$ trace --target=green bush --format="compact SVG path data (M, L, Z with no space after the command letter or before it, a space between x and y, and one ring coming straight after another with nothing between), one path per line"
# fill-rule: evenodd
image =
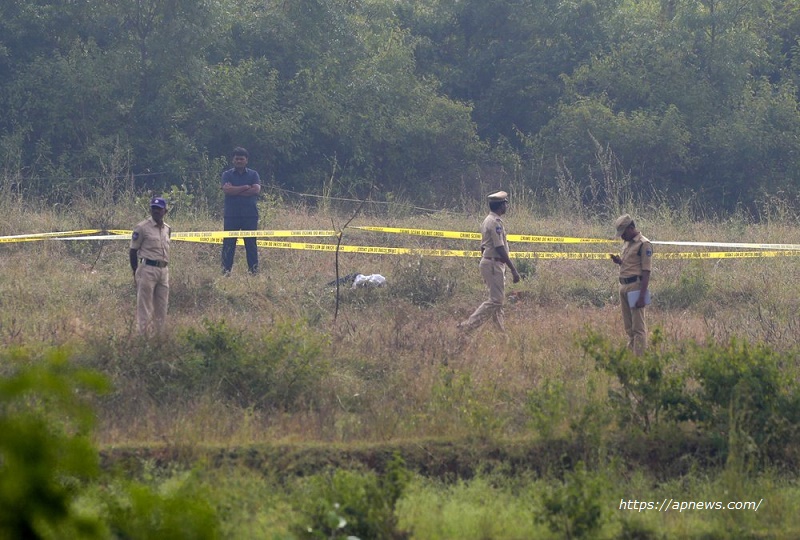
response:
M155 538L186 539L213 539L219 537L219 524L215 511L197 489L197 483L185 477L180 481L167 483L158 489L136 482L124 482L114 489L107 490L104 500L110 532L117 538L149 540Z
M701 387L693 396L698 421L713 436L725 443L732 437L744 437L750 440L765 458L779 458L784 450L797 444L800 427L800 394L798 386L798 375L794 353L778 353L763 345L752 346L734 339L725 345L709 344L703 347L697 347L691 369L692 374Z
M73 368L64 349L52 349L38 359L23 351L7 351L1 361L5 371L12 372L0 380L0 530L0 538L106 538L110 536L133 539L138 538L208 539L217 537L218 523L215 513L202 499L193 483L181 482L171 491L158 493L143 484L128 480L118 481L100 471L98 453L91 441L94 414L87 400L90 395L107 390L107 381L97 373Z
M0 363L14 372L0 380L0 504L0 538L100 537L100 522L94 518L83 516L74 509L73 502L87 483L99 476L99 460L90 438L94 416L85 399L87 393L105 392L107 384L103 378L89 371L73 369L68 362L68 354L62 348L47 351L40 361L24 351L14 350L5 352Z
M660 330L656 329L652 334L651 345L643 356L637 357L626 347L612 347L606 338L593 333L578 342L585 354L594 359L597 368L615 378L618 384L609 388L608 395L611 406L614 411L621 426L635 426L647 433L661 421L664 414L674 413L670 419L675 419L679 415L684 399L685 374L672 368L676 360L683 355L679 348L662 350L659 346L663 340Z
M357 472L340 469L328 474L315 475L303 481L297 493L299 506L304 517L302 522L294 526L294 532L302 539L346 539L379 540L405 537L397 528L397 519L395 515L395 507L411 478L402 459L396 455L389 461L386 471L380 476L370 472Z
M443 271L441 262L420 257L414 262L402 266L392 277L389 287L389 293L392 297L406 299L418 306L428 307L450 298L454 294L456 286L456 280L447 278L448 273Z
M559 534L562 538L595 538L603 523L603 509L607 504L603 495L609 488L609 482L598 474L587 471L583 462L579 462L573 470L565 473L563 483L549 487L542 495L542 507L536 512L536 519L540 522L546 523L552 532Z
M567 413L567 401L564 383L560 381L547 379L540 387L529 392L526 401L526 411L529 416L531 425L544 440L552 438L559 424L564 421Z
M229 328L223 321L216 323L206 321L204 330L189 329L186 336L187 341L196 354L188 363L182 376L186 378L188 384L184 391L197 391L220 395L224 399L243 407L270 408L289 410L304 407L318 399L321 382L329 372L329 362L323 358L324 338L302 324L278 324L266 334L254 340L244 338L241 332Z

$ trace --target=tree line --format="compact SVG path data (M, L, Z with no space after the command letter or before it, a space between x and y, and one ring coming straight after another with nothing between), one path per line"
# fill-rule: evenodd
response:
M97 0L8 0L0 5L0 153L4 185L52 201L67 199L79 189L91 189L99 177L114 178L119 189L163 189L171 185L214 186L233 146L245 146L251 153L250 164L279 187L354 195L366 193L387 200L407 197L424 204L446 204L489 186L514 184L540 194L570 187L585 204L603 203L622 187L644 199L657 193L685 200L697 197L715 209L730 210L774 197L793 201L800 188L800 112L798 106L800 3L795 0L147 0L104 2Z

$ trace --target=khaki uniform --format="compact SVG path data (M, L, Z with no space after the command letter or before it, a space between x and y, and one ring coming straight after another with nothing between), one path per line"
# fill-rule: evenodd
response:
M640 290L642 271L651 271L651 264L653 252L651 242L639 232L631 241L624 243L621 255L621 262L619 270L619 277L620 283L619 294L625 332L628 336L628 348L633 350L636 355L640 355L645 351L647 344L647 330L645 313L646 308L636 309L629 306L627 295L628 292Z
M161 333L165 327L169 295L169 269L168 269L171 227L165 223L160 228L151 217L138 223L133 231L130 249L137 250L140 263L136 269L135 278L137 290L137 309L136 316L139 332L143 334Z
M500 216L491 211L484 220L481 226L482 241L481 242L482 256L479 267L483 279L488 289L489 298L479 306L466 322L461 323L461 328L470 331L477 329L490 318L501 332L505 333L504 320L504 297L505 273L506 265L499 259L496 247L505 247L507 253L510 253L503 222Z

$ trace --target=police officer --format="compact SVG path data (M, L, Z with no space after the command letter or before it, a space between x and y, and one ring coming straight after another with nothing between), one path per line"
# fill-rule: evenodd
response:
M159 197L153 197L150 203L151 216L137 224L133 230L129 253L130 265L132 269L137 292L137 307L136 316L139 333L148 335L164 332L169 295L169 273L168 269L171 227L163 221L167 211L166 201Z
M490 213L486 217L481 226L481 250L482 256L479 266L482 277L488 289L489 299L481 304L466 321L460 323L456 326L462 330L469 332L474 331L490 318L501 332L505 333L504 320L504 307L505 270L506 266L511 270L514 284L520 282L520 276L509 256L509 249L502 217L508 209L508 194L504 191L499 191L488 196Z
M638 356L644 353L647 345L647 329L645 316L646 300L651 271L651 264L653 253L651 242L638 230L632 218L628 213L619 217L614 224L617 235L621 237L624 242L621 255L610 254L611 260L619 266L619 295L625 331L629 338L628 347ZM633 291L639 291L638 297L632 306L629 302L629 293Z

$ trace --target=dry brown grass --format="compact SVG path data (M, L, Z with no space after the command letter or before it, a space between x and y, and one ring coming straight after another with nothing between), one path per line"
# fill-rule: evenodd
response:
M264 335L282 321L306 321L312 331L330 338L324 354L332 369L319 390L317 406L291 411L256 410L211 400L207 395L185 396L167 405L140 393L122 358L102 364L114 381L123 385L102 411L98 440L106 446L142 443L242 444L273 441L383 441L421 437L510 436L531 433L524 407L528 396L548 380L564 382L570 407L576 411L603 389L603 382L575 342L590 329L624 343L616 296L615 265L604 261L548 260L532 261L529 279L506 288L516 296L506 309L509 342L496 336L490 324L465 343L454 327L484 299L475 261L453 258L425 261L420 279L450 279L455 285L452 296L440 298L431 307L420 307L404 296L391 296L391 286L421 263L418 258L340 253L340 277L353 272L384 274L390 283L384 291L341 290L339 317L334 321L334 290L325 284L335 278L333 253L261 248L262 273L254 278L244 273L243 249L239 248L232 278L219 275L219 245L173 242L169 340L178 342L189 328L201 328L204 321L222 321L247 336ZM134 287L127 259L127 240L101 242L47 241L0 245L0 302L0 344L8 345L94 347L100 342L118 355L142 349L141 339L133 332ZM744 260L656 260L652 286L656 300L649 312L649 325L660 327L669 341L724 339L737 336L785 349L798 345L798 282L793 278L798 260L793 257ZM671 215L642 218L640 226L650 239L800 243L800 229L792 223L711 222L698 224L678 221ZM537 217L528 209L514 208L507 221L511 233L592 237L609 237L608 223ZM0 235L83 228L74 213L2 205L7 214L0 224ZM432 216L359 217L352 223L469 231L476 229L482 215L439 214ZM344 224L348 215L319 215L305 208L287 207L261 227L279 229L327 229ZM348 231L344 240L350 244L475 249L474 243ZM215 230L221 225L211 218L179 216L170 221L176 231ZM120 206L108 215L126 217L110 226L129 230L142 215L135 207ZM511 247L528 250L607 251L609 247L540 245ZM175 344L156 350L169 357L155 359L180 364L183 355ZM689 277L706 288L702 298L686 291ZM677 302L688 297L686 306L668 307L659 303L659 293ZM314 238L312 244L334 241Z

